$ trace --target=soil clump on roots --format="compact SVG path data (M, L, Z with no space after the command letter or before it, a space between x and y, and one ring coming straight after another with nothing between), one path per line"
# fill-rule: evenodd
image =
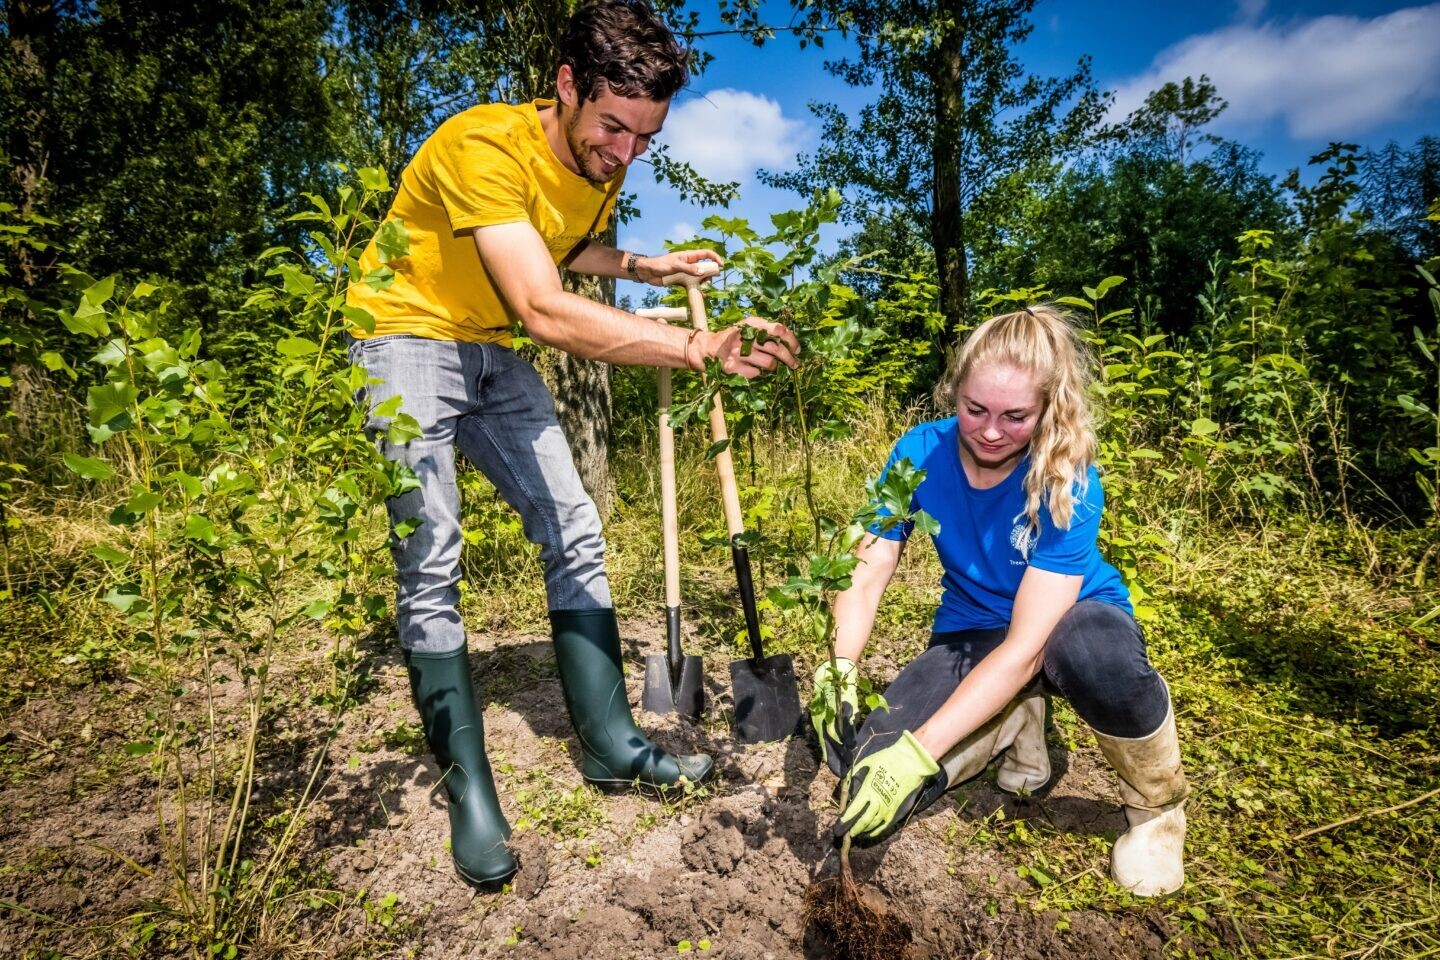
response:
M878 893L855 882L848 869L843 867L840 876L819 880L809 887L804 895L803 912L806 928L822 941L829 955L839 960L901 960L908 955L913 936L909 922L888 908Z

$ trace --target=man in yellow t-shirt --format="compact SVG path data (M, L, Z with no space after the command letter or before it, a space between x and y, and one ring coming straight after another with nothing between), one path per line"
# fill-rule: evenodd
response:
M727 372L752 377L793 360L799 345L784 325L751 317L744 322L767 333L745 353L738 328L699 333L663 326L563 290L557 269L655 283L675 274L704 275L703 262L721 260L712 250L694 250L649 257L612 248L595 241L611 216L626 168L660 130L671 99L688 80L688 54L644 0L590 0L573 15L562 40L555 101L478 106L449 119L424 143L402 175L390 215L404 221L411 239L407 256L389 261L394 281L381 289L355 283L347 301L374 317L374 331L353 330L351 359L369 372L370 423L386 456L412 469L417 484L389 501L397 576L397 622L415 702L448 791L453 863L462 879L479 888L497 887L517 870L484 747L482 717L471 684L464 629L457 610L461 534L454 457L457 446L520 514L527 537L541 547L556 658L567 706L577 730L585 780L607 788L674 788L704 780L714 768L710 756L667 754L635 726L625 693L616 620L603 561L604 543L595 506L582 487L548 391L532 367L509 350L509 331L518 321L535 341L590 360L696 369L715 358ZM385 439L395 397L420 426L420 436L398 445ZM379 265L373 244L361 258L367 271Z

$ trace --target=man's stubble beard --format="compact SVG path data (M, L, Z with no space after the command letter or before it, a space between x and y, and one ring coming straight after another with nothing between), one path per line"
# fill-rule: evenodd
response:
M573 113L562 122L562 130L568 147L583 177L589 182L598 186L608 185L609 180L597 176L591 168L590 162L592 159L588 150L579 141L575 132L578 125L581 107L577 107Z

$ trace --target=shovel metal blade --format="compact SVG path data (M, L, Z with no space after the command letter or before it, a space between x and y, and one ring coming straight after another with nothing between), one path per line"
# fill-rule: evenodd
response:
M664 654L648 654L646 658L645 684L642 696L642 709L659 714L674 712L696 723L703 714L704 699L702 657L688 654L681 659L678 682L673 682L668 659Z
M731 661L730 668L735 708L734 731L737 741L748 743L774 742L796 734L800 723L800 706L797 682L790 655L780 654L761 658Z

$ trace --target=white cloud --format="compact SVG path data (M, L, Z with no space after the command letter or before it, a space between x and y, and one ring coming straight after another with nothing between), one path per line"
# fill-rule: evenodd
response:
M1237 0L1237 20L1242 23L1249 24L1255 23L1264 11L1267 5L1267 0Z
M1121 119L1141 104L1148 93L1167 82L1207 74L1230 105L1218 123L1225 128L1280 120L1295 139L1344 139L1413 114L1423 104L1440 96L1440 3L1400 10L1370 19L1337 15L1285 22L1240 23L1214 32L1191 37L1159 53L1147 72L1119 86L1111 118ZM1241 1L1241 17L1258 6Z
M692 98L672 107L659 140L668 146L672 157L690 164L702 176L717 181L745 181L759 168L781 170L789 168L803 145L807 129L804 123L785 117L779 103L771 98L740 90L725 88Z
M656 254L663 252L662 241L681 242L690 240L700 232L698 227L691 222L683 220L674 222L662 237L656 232L646 230L647 219L642 218L640 222L626 225L622 234L618 239L618 248L622 250L645 252Z

